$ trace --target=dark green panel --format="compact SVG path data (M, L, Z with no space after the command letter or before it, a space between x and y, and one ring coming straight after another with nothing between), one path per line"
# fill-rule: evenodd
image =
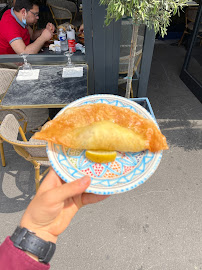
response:
M153 53L154 46L155 40L155 33L153 29L148 29L146 26L145 32L143 50L142 59L140 73L139 83L138 88L137 97L146 97L147 95L147 91L149 78L151 65Z
M85 42L85 46L86 50L85 51L86 59L88 66L89 70L88 71L88 93L90 94L94 94L95 85L93 84L95 83L94 76L94 66L93 61L94 63L93 57L94 53L93 52L93 46L92 31L93 27L92 14L92 0L83 0L83 4L82 2L83 8L83 18L84 24Z
M95 93L105 93L105 89L106 79L105 81L106 65L105 61L106 55L106 47L105 49L106 35L105 37L106 27L104 26L105 8L105 7L99 5L99 1L95 0L92 0L92 4L93 32L93 42L94 62L95 86Z
M85 29L87 28L88 33L85 32L86 58L89 68L89 86L94 86L94 94L95 93L105 93L118 94L118 77L119 63L120 41L120 22L112 22L107 28L104 24L104 20L106 15L106 6L100 6L98 0L83 0L83 5L84 17L83 15ZM90 88L90 93L93 92Z

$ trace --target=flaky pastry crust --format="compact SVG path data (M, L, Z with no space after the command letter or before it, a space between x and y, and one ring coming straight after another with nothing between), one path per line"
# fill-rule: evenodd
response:
M69 148L95 150L112 150L128 152L137 152L148 149L153 152L168 149L168 147L165 136L160 131L157 126L152 120L146 119L137 113L133 112L131 109L105 104L100 103L96 104L89 104L78 107L72 107L68 108L60 115L45 124L40 132L35 133L34 138L37 139L50 141L59 144L64 145Z

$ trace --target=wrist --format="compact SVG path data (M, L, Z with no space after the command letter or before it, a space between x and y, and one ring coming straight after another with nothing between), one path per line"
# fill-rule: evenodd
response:
M22 223L21 221L20 227L23 227L34 233L34 234L45 241L47 241L55 243L57 242L57 239L58 237L50 233L46 230L38 228L37 229L34 225L30 224Z
M15 247L25 252L28 256L37 261L47 264L51 259L54 253L56 248L55 244L49 241L45 241L39 237L33 232L23 227L17 227L15 231L10 238L10 239L13 243Z
M24 226L22 227L24 227L31 231L35 233L35 235L44 240L47 241L54 243L58 242L57 241L57 236L55 236L48 232L43 230L31 228Z
M27 251L24 251L27 255L36 261L40 262L39 261L39 260L38 256L35 255Z
M37 41L39 45L40 43L41 48L43 46L45 42L49 40L46 36L45 34L44 36L43 32L37 39L36 41Z
M37 39L41 44L47 41L44 39L42 33Z

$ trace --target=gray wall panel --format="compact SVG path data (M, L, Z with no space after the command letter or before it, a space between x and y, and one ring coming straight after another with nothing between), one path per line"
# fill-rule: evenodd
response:
M155 34L154 29L150 29L146 27L145 32L143 50L142 59L140 73L138 89L137 93L137 97L146 97L147 95L147 91L149 78L151 65L153 53L154 46L155 40Z
M94 61L95 82L95 93L102 93L105 87L104 87L106 83L105 78L106 69L105 62L105 56L106 58L105 51L105 32L106 30L104 26L105 8L104 6L100 6L97 0L93 0L93 14L92 12L93 20L93 41Z
M88 93L90 94L94 94L94 87L95 89L94 80L94 73L93 54L93 44L92 33L93 23L91 13L92 15L92 9L91 11L92 4L92 0L85 0L87 1L83 1L82 6L83 4L83 21L85 22L84 24L85 30L84 28L85 35L85 39L86 57L88 65Z
M89 66L89 87L90 93L105 93L118 94L118 76L119 64L120 42L120 32L121 22L112 22L107 28L104 24L104 20L106 15L106 6L100 6L98 0L83 0L83 15L85 29L88 28L87 33L85 32L86 59Z

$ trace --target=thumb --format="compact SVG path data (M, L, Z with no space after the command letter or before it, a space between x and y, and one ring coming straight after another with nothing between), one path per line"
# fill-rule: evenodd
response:
M53 199L55 204L56 203L60 203L63 202L67 199L83 193L87 189L91 182L91 180L89 176L85 176L81 178L72 182L63 184L62 186L58 187L50 191L54 193Z

